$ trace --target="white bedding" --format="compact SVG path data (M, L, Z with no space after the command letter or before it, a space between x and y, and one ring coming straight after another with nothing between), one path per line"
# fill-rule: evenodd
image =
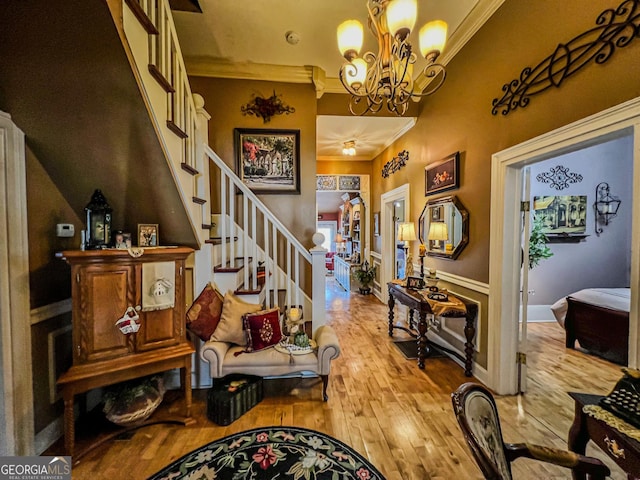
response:
M612 309L629 312L630 306L630 288L591 288L581 290L568 295L585 303ZM558 323L564 328L564 322L568 307L567 298L561 298L550 307Z

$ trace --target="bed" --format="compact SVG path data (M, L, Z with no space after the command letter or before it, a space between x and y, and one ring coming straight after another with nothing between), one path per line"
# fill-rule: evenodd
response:
M593 354L618 364L627 365L628 359L630 288L592 288L575 292L566 297L559 300L552 305L551 309L557 321L566 331L566 347L575 348L576 339L582 348Z

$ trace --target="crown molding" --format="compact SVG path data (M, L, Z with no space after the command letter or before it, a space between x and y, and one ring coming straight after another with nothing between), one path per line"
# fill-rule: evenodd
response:
M288 66L254 63L232 63L207 57L185 57L185 64L188 75L197 76L235 79L273 81L291 83L313 83L315 67L309 66Z

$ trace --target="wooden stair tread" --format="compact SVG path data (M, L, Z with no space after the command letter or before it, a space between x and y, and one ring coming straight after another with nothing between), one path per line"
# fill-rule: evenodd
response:
M230 262L228 262L226 266L218 265L214 266L214 272L219 273L234 273L239 271L244 268L244 264L239 265L235 267L230 266ZM244 257L236 257L236 261L244 261ZM248 257L248 263L250 264L252 260L252 257Z
M205 239L205 243L207 243L215 245L220 245L223 243L230 243L231 241L231 237L227 237L223 239L222 237L214 237L206 240ZM238 237L234 235L233 240L234 241L238 241Z

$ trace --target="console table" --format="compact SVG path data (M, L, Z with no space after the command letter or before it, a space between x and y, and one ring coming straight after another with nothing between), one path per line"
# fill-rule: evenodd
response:
M474 348L473 340L476 332L475 324L478 308L478 304L460 299L465 305L466 309L464 334L466 339L465 346L465 356L461 355L457 352L430 341L427 337L428 327L427 314L433 314L430 304L424 296L428 291L408 289L400 284L388 282L389 298L388 302L389 310L388 320L389 336L393 336L394 329L404 330L417 340L418 365L420 369L425 369L425 359L429 354L432 346L463 361L465 366L465 376L472 377L472 368ZM409 308L409 328L394 324L394 307L396 301ZM418 311L417 333L413 327L413 318L414 311ZM461 316L459 313L454 316Z
M603 396L570 392L569 395L574 399L575 405L574 421L570 429L568 439L568 448L573 452L584 455L588 441L591 440L620 466L628 475L629 479L640 478L640 442L625 435L603 421L584 413L583 409L584 405L596 405ZM573 479L586 479L585 475L574 473Z

